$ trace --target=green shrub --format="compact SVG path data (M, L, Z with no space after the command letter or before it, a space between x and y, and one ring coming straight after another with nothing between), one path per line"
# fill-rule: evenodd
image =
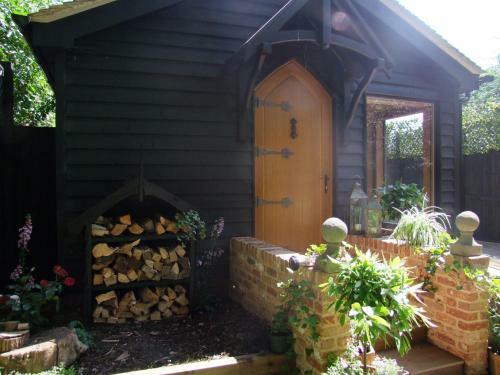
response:
M68 325L68 327L74 329L75 332L80 342L81 342L88 347L92 346L93 344L93 337L92 335L85 327L80 321L71 321Z
M327 283L322 285L328 296L336 300L331 306L339 316L342 326L349 317L355 337L362 343L365 354L377 339L382 339L387 342L388 337L393 339L400 354L405 355L410 348L410 335L413 327L421 324L432 325L424 314L423 308L413 305L410 299L419 300L417 295L421 290L421 284L414 285L407 269L398 257L388 262L380 259L369 251L364 253L355 248L356 256L351 258L348 254L343 260L329 259L339 267L339 271L335 276L330 277Z
M405 184L400 181L396 181L393 185L389 185L382 188L381 204L383 208L384 219L396 221L401 217L401 211L409 209L414 206L421 208L425 206L426 197L422 190L414 183L409 184Z

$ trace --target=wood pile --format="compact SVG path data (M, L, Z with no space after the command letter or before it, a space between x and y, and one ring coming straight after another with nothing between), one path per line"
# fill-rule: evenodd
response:
M111 291L97 295L95 298L97 304L93 313L93 319L95 323L111 323L113 324L124 323L128 320L134 320L138 322L147 321L155 321L188 315L189 313L189 300L186 294L186 289L181 285L169 287L164 287L144 288L134 291L130 290L119 296L115 291Z
M115 219L99 217L91 227L91 233L92 237L101 237L133 235L140 235L144 233L162 235L168 232L176 234L178 232L178 228L173 221L161 215L156 215L155 219L146 218L139 221L134 221L129 213L120 216Z
M189 277L191 269L190 262L185 249L179 245L173 247L159 246L155 248L141 244L139 239L133 242L126 243L116 247L113 247L106 243L98 243L92 248L93 262L92 266L93 274L93 285L109 287L118 283L132 283L138 281L158 281L167 279L174 280L183 279Z

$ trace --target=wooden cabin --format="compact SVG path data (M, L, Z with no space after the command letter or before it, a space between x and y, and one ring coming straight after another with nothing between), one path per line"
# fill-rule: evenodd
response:
M136 175L143 159L144 177L188 202L208 218L223 216L226 220L225 236L252 236L302 252L308 244L320 241L320 222L333 215L347 220L350 192L359 177L366 192L396 179L420 184L433 203L454 214L461 209L461 99L478 87L481 69L394 0L75 0L16 19L54 89L57 101L57 205L59 252L62 260L69 254L81 255L81 244L75 245L66 229L67 223ZM389 123L406 116L418 118L413 141L417 140L418 158L406 164L389 159L387 145Z

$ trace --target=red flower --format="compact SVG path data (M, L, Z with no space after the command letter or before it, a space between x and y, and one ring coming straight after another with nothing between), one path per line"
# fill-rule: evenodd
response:
M67 287L71 287L75 285L76 280L72 277L68 277L64 279L63 284Z
M44 288L48 287L49 283L48 280L42 279L40 282L40 286L42 286Z
M62 278L66 278L68 275L67 271L59 265L57 265L53 267L53 272L58 276Z

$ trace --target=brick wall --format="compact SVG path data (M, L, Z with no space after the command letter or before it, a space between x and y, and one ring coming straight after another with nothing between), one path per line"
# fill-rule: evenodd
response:
M425 293L421 296L426 306L427 314L437 326L428 330L428 340L435 345L451 353L465 361L466 374L485 374L487 366L487 345L488 331L487 296L462 274L454 272L449 273L440 270L430 279L437 289L436 293ZM326 281L327 274L310 269L304 269L300 274L287 272L288 261L291 256L303 257L303 255L250 238L233 238L231 242L230 264L231 286L230 295L249 311L270 322L275 311L280 302L277 283L292 278L304 278L310 281L316 286ZM297 364L302 371L312 370L314 374L320 373L326 362L326 357L329 352L341 352L345 347L349 334L347 326L340 326L334 314L325 308L332 301L326 301L319 292L314 308L320 319L319 329L321 336L320 343L311 343L306 332L293 332L296 339ZM398 256L405 259L406 265L410 267L413 277L418 278L425 274L426 257L415 253L411 247L390 240L372 239L356 236L349 236L346 241L364 250L370 249L387 259ZM485 266L487 257L466 258L468 262L478 266ZM305 348L311 348L315 351L309 357L305 355ZM448 255L448 262L453 261L452 257Z
M475 284L462 273L449 272L439 269L430 280L437 291L433 293L424 293L421 297L424 303L427 314L437 327L429 329L427 338L429 342L443 349L464 360L466 374L486 374L487 368L488 319L487 306L487 294L479 289ZM426 275L424 268L427 263L427 257L416 253L412 248L392 240L371 239L358 236L348 236L347 241L363 250L370 249L387 259L398 256L406 260L406 265L411 268L412 276L418 279ZM446 255L446 261L451 264L455 260L483 269L488 267L489 260L487 256L465 258Z

